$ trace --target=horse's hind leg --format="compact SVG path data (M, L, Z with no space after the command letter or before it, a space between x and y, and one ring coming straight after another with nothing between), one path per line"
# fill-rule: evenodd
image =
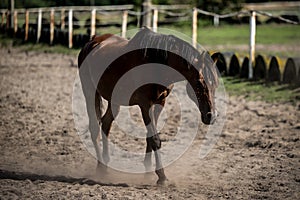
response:
M100 128L98 122L97 118L99 114L101 117L101 110L97 111L98 110L94 108L98 106L101 104L100 99L98 103L97 102L97 98L89 93L85 92L88 90L84 90L85 94L87 111L89 122L89 130L91 134L91 138L95 149L97 161L98 161L98 165L100 163L102 159L98 142L98 137ZM96 103L95 101L96 99Z
M87 104L89 116L89 123L91 128L91 126L93 127L92 130L90 129L91 133L92 141L94 145L98 162L98 165L101 165L102 160L100 148L98 141L98 137L100 128L101 116L101 110L102 100L100 94L97 92L96 91L95 98L95 106L94 108L90 105L88 106ZM98 119L94 119L94 112L93 114L91 110L89 113L89 109L95 109L94 110L96 115L96 118ZM96 129L96 125L97 123L97 127ZM97 130L94 130L95 129Z
M120 108L120 106L116 105L111 105L110 101L108 104L108 107L105 114L104 115L101 120L102 122L102 136L103 150L102 155L104 164L106 164L108 163L110 159L109 155L108 138L109 132L111 128L112 123L114 119L118 113Z

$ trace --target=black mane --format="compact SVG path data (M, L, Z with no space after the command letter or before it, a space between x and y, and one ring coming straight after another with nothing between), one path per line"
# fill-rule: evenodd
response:
M215 88L218 84L218 77L217 73L216 68L207 51L202 51L200 52L187 42L172 35L168 35L156 33L152 31L146 27L144 27L129 41L129 45L134 45L135 48L140 48L145 50L144 55L147 56L147 49L157 49L158 55L162 59L167 60L168 52L172 52L179 55L184 58L198 70L202 72L207 84ZM196 66L194 65L197 59L198 63L201 63Z
M156 33L145 27L144 27L130 40L129 44L133 44L138 46L139 48L143 48L147 51L147 48L155 48L159 50L163 50L167 52L169 51L177 54L181 56L186 59L186 60L192 64L199 54L199 53L193 46L186 42L172 35L168 35Z

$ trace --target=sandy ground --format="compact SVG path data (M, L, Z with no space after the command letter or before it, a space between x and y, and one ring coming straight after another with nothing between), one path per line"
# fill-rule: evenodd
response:
M189 150L179 159L166 168L166 173L169 179L169 183L162 187L155 186L156 174L127 174L108 170L105 177L98 175L96 169L96 160L86 149L76 131L72 111L72 92L77 69L73 66L76 61L76 56L30 52L24 52L17 49L10 49L0 48L0 81L1 85L0 98L0 199L300 199L300 103L296 105L246 101L243 97L228 97L227 119L221 135L213 149L204 159L199 158L199 147L202 143L206 127L200 130ZM143 152L145 147L144 140L128 140L114 124L111 133L111 138L114 142L134 149ZM171 139L177 119L176 110L174 116L170 117L170 121L162 131L162 137L165 142ZM139 121L137 110L132 109L133 116Z

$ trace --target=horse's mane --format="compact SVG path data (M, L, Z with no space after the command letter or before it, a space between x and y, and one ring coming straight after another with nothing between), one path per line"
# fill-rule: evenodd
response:
M153 48L159 50L163 50L166 52L168 51L173 52L181 56L187 60L188 62L193 63L196 54L196 50L188 43L172 35L168 35L156 33L152 31L146 27L144 27L129 41L129 45L136 45L137 47L145 49L145 56L148 48Z
M202 64L195 66L197 70L202 72L206 82L209 86L215 88L218 84L218 78L217 69L215 65L207 52L202 50L201 52L196 49L190 44L187 42L172 35L168 35L156 33L152 31L146 27L144 27L127 43L130 45L134 45L137 47L145 49L144 55L147 56L147 48L153 48L165 51L164 57L168 56L167 52L172 52L177 54L188 61L191 65L195 64L195 60L197 60ZM189 67L191 66L186 66Z

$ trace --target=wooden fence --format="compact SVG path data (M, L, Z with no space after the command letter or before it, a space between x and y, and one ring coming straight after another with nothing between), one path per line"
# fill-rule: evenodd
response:
M96 22L96 12L106 12L117 11L125 13L124 14L123 24L124 23L126 23L126 14L127 10L133 9L133 5L122 5L120 6L109 6L87 7L60 7L42 8L20 9L15 9L14 13L13 34L16 35L18 31L18 15L25 14L24 31L24 41L27 41L29 37L29 15L37 13L36 36L36 43L40 42L42 32L43 20L43 15L50 15L49 30L49 43L53 44L55 28L55 24L54 17L56 13L60 13L60 29L65 31L66 22L66 18L68 19L67 23L68 27L68 44L69 48L73 48L73 30L74 20L73 13L77 11L78 12L91 12L91 19L90 34L91 36L95 34ZM8 10L1 10L2 15L1 26L2 27L8 28L9 14L10 14ZM121 27L127 27L125 24ZM124 28L123 31L127 30ZM65 15L67 11L67 16Z

